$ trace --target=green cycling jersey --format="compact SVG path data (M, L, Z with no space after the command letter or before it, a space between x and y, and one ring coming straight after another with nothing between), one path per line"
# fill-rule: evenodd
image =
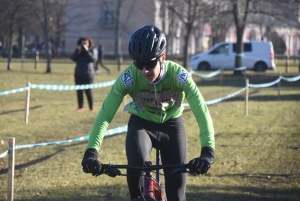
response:
M104 134L122 102L123 98L127 94L131 96L132 100L125 109L130 113L153 122L160 123L166 122L169 119L179 117L182 113L184 109L183 103L185 98L186 98L197 121L200 129L200 137L201 147L208 147L215 148L213 123L207 106L197 86L185 68L171 61L164 61L163 76L157 83L149 83L143 76L140 71L132 64L122 72L113 85L104 101L101 109L97 116L91 131L90 134L87 148L93 148L99 151L104 135Z

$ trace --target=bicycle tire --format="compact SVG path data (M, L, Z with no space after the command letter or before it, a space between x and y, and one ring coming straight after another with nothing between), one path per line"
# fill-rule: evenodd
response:
M159 201L155 199L156 198L148 197L144 197L146 198L141 198L133 200L134 201Z

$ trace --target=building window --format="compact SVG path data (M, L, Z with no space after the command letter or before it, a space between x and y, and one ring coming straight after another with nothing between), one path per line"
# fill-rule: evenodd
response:
M115 9L113 5L107 2L106 1L103 5L102 12L102 20L101 20L102 22L102 26L108 28L114 28L115 26L115 20L116 22L114 15Z

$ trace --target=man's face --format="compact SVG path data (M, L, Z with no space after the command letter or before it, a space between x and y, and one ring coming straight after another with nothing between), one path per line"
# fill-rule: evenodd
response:
M160 62L163 63L164 63L165 60L167 55L163 54L158 58L154 58L150 60L146 61L135 61L134 64L140 71L144 77L148 82L152 82L156 80L158 77L160 73Z

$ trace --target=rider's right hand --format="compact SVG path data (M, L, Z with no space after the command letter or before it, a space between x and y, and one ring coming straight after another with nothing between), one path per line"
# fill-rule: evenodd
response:
M98 153L96 149L91 148L86 150L81 164L82 164L83 171L86 173L92 173L93 177L95 175L99 175L101 170L102 165L100 161L98 159L97 161L98 155Z

